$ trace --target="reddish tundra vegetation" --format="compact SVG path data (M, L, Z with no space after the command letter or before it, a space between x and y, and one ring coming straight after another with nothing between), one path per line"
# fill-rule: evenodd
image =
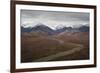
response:
M89 59L89 32L66 32L67 31L54 35L49 35L43 32L42 33L38 32L29 32L31 33L23 32L21 35L21 62L36 62L51 61L56 61L71 60L82 60Z

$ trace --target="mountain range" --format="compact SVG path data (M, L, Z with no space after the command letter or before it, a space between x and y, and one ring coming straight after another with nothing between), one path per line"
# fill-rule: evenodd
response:
M41 32L45 33L44 32L48 34L49 35L59 34L59 33L67 31L65 32L89 32L89 26L83 26L76 28L68 27L64 27L54 30L51 28L45 25L37 25L33 27L28 27L26 28L22 26L21 27L21 32L36 32L43 33Z

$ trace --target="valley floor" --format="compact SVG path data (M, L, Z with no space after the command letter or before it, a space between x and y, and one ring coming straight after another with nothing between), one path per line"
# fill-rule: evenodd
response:
M63 34L59 35L53 36L42 35L42 36L36 33L24 34L20 37L22 37L21 42L21 62L39 62L54 61L72 60L82 60L89 59L89 51L88 38L88 34L83 32L84 33L65 33L62 35ZM81 36L83 37L80 37Z

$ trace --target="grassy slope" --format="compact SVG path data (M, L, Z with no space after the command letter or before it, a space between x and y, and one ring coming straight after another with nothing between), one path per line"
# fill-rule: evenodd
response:
M89 59L89 33L87 32L75 32L73 33L64 33L60 34L57 36L55 36L56 38L64 40L66 42L70 42L79 44L83 45L83 49L80 51L76 53L71 54L70 56L62 57L54 59L55 60L76 60Z
M22 46L21 45L22 50L21 48L22 54L21 52L22 57L21 55L22 62L30 62L40 58L43 57L50 55L55 54L59 52L73 49L73 48L77 47L76 43L80 44L87 45L87 40L85 43L83 40L83 42L79 40L76 38L74 37L76 36L80 39L82 39L77 36L79 36L83 34L79 34L75 35L77 34L73 35L75 34L70 34L70 36L65 34L66 33L60 34L62 35L53 36L52 38L47 36L48 35L33 33L29 34L25 33L26 34L22 34L21 44ZM83 58L79 56L83 56L84 58L84 54L85 54L89 54L86 52L88 52L86 49L85 51L81 52L83 54L80 54L80 52L72 54L73 55L68 56L60 57L56 59L53 60L67 60L75 59L79 59ZM55 39L63 40L64 42L63 44L59 43L60 42L52 39L53 38L57 38ZM85 38L83 36L82 38L86 40L87 35ZM87 48L85 45L84 48L85 46L87 50ZM85 57L86 59L87 55ZM85 33L84 35L86 35Z

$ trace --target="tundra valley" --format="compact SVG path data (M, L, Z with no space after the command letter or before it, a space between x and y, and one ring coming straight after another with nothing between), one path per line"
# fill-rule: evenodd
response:
M33 27L29 27L25 28L26 27L21 26L21 62L39 62L56 61L73 60L84 60L89 59L89 26L83 26L85 25L76 28L72 27L67 27L65 26L57 28L55 30L41 23L37 24L37 25Z

